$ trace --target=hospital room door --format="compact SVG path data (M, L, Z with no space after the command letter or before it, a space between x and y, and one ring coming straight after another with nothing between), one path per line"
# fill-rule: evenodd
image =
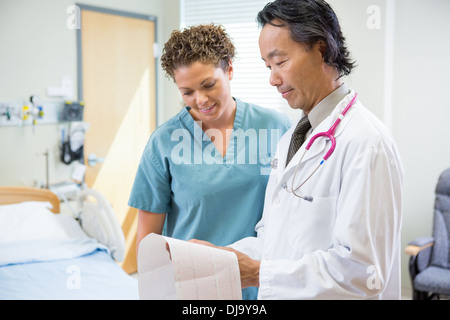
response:
M81 60L82 87L80 93L85 104L84 120L89 126L85 136L85 148L86 180L87 186L101 192L110 202L124 231L126 240L126 255L122 267L127 273L134 273L137 269L135 250L137 222L137 213L135 209L129 208L127 204L141 154L150 135L156 125L156 98L154 43L155 39L155 18L103 9L81 7L81 24L79 41Z

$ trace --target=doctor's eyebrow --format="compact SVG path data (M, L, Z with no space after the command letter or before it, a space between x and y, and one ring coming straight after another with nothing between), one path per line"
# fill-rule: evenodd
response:
M267 55L267 59L271 59L276 56L280 56L287 55L284 52L280 51L277 49L274 50ZM262 57L262 60L265 61L267 60Z

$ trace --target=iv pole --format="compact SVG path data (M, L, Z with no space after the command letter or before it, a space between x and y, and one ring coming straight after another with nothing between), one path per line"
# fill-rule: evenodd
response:
M45 188L48 189L49 189L49 151L47 148L43 154L45 156L46 174L46 183Z

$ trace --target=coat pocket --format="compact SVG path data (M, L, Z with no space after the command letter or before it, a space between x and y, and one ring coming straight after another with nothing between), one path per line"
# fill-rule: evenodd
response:
M309 253L316 250L327 250L330 246L332 242L335 225L335 217L337 201L337 197L314 197L313 201L309 202L293 196L290 199L291 203L290 208L289 226L286 226L288 230L288 240L294 250L302 254Z

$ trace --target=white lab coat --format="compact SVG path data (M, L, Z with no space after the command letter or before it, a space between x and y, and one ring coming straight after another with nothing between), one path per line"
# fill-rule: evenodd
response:
M285 182L290 190L294 171L307 144L307 140L285 169L285 164L290 141L295 125L280 140L267 188L263 217L256 227L258 237L244 239L230 246L254 258L261 261L259 299L400 299L400 232L401 226L403 170L397 149L390 134L383 124L357 100L336 130L336 150L313 177L297 192L302 195L314 197L313 203L303 200L286 191L282 186ZM328 140L319 137L308 152L299 167L296 177L296 186L305 179L320 162L330 145ZM308 138L319 132L327 131L356 93L352 92L338 104L329 117L324 120Z

